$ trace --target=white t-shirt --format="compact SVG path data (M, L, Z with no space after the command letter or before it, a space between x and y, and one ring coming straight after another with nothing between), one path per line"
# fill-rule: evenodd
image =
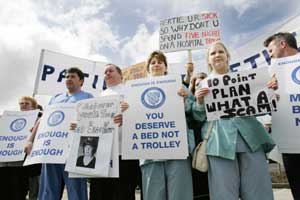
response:
M122 102L125 98L125 88L124 84L120 83L122 84L119 84L115 86L109 87L100 94L100 96L105 96L116 95L120 95L120 99ZM119 127L118 132L119 149L119 155L121 155L122 149L121 147L122 143L122 127Z

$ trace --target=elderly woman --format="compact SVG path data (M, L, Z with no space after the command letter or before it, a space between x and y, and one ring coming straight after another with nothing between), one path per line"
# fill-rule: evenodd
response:
M97 144L96 140L99 138L87 137L83 143L83 155L79 156L77 159L76 166L81 167L91 168L95 168L96 158L95 159L95 154L97 150Z
M37 197L38 189L39 185L38 181L40 172L40 164L23 167L23 161L17 161L15 162L0 162L0 172L1 176L0 187L1 199L22 200L26 199L28 189L31 189L29 194L33 199ZM28 111L37 109L37 101L33 98L29 96L22 96L19 100L19 107L20 111Z
M146 160L140 161L142 176L143 196L144 200L192 200L193 198L192 180L191 171L191 161L189 157L188 159L178 160ZM167 61L165 56L162 52L158 51L153 51L150 55L147 61L147 70L150 76L163 76L167 74ZM192 102L194 97L189 93L187 89L180 88L177 94L185 98L185 108L186 112L191 109ZM193 133L191 130L187 130L189 141L189 145L193 150L194 144L193 137Z
M213 124L207 146L207 152L209 164L208 174L209 180L209 184L210 198L216 200L239 200L237 199L248 200L258 199L265 200L273 200L272 186L267 163L265 153L270 151L274 146L273 141L259 121L253 116L247 117L240 117L216 120L212 122ZM211 72L209 77L229 73L229 63L230 55L223 43L217 41L208 49L207 60ZM193 110L194 117L202 121L206 121L206 114L203 101L203 97L209 93L209 88L200 88L195 94L197 101L194 105ZM207 121L202 128L202 134L206 133L208 126Z

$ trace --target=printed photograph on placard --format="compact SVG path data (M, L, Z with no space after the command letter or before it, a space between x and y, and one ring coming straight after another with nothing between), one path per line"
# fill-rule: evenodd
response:
M80 137L80 144L78 150L78 154L77 158L76 167L81 167L90 168L94 169L95 167L96 160L96 156L95 156L97 152L98 144L99 137L91 137L84 136Z

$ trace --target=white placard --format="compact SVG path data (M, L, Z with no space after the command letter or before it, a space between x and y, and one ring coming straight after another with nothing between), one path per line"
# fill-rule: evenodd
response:
M77 132L80 133L75 135L71 149L71 153L67 162L65 170L77 174L83 174L106 177L109 175L109 170L112 164L111 161L113 145L113 136L118 134L118 127L113 121L113 116L120 112L119 109L119 96L109 96L84 100L77 103Z
M122 145L122 159L184 159L188 156L187 133L183 98L177 95L177 91L181 88L181 80L180 76L162 76L160 77L153 77L145 79L140 79L127 82L128 90L127 101L129 104L129 108L123 114Z
M104 66L107 64L103 62L97 62L89 60L71 56L47 50L42 50L41 53L39 66L35 84L34 94L49 95L53 95L61 93L65 91L65 81L66 69L72 67L76 67L82 70L85 75L84 82L82 89L87 92L91 93L95 96L99 96L99 92L102 91L103 82L104 78Z
M113 136L113 145L112 149L110 165L109 169L108 176L104 178L118 178L119 176L119 147L118 134L116 131ZM69 172L69 177L72 178L85 178L83 177L90 178L97 178L97 177L101 178L101 176L89 175L85 174L81 174Z
M272 67L272 72L275 72L276 76L278 80L279 87L276 92L279 94L280 98L277 109L278 111L272 115L272 135L276 142L281 153L300 153L300 55L296 55L276 60L276 61Z
M24 148L25 146L26 140L28 136L36 121L39 110L34 110L30 111L4 111L0 121L0 162L23 161L25 156Z
M44 112L38 129L35 137L33 146L32 150L30 154L26 159L24 165L27 165L39 163L49 163L64 164L69 153L70 145L72 141L74 135L74 131L70 131L70 123L76 120L75 108L76 104L72 103L65 103L61 104L56 104L48 106Z
M162 20L160 23L160 31L159 42L160 50L164 52L168 52L184 50L193 49L205 49L209 45L214 42L220 39L220 24L218 14L215 12L204 12L206 13L197 14L186 16L176 17L168 19Z
M267 88L267 83L271 78L267 68L261 68L257 69L218 75L212 74L206 79L202 83L202 87L209 87L209 93L205 97L205 107L208 121L215 120L222 118L238 117L256 115L270 113L276 105L275 95L274 90Z

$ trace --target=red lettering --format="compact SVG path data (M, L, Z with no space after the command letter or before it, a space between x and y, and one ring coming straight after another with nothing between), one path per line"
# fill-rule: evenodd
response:
M217 19L218 17L217 18L217 13L205 13L201 14L201 15L204 20L211 19Z
M192 39L199 38L199 33L197 32L186 32L185 34L185 38L188 39Z

